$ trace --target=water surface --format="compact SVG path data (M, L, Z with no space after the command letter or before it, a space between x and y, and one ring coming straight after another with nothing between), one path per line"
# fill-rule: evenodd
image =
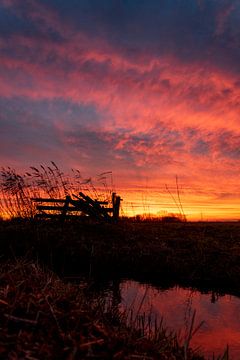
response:
M195 327L203 321L203 324L194 336L191 342L192 348L201 347L203 354L210 358L212 354L219 355L223 353L228 343L230 352L230 359L236 360L240 360L240 298L228 295L218 296L213 293L203 294L197 291L176 287L166 290L160 290L150 286L131 281L123 281L120 285L120 289L122 300L121 305L124 307L133 307L136 313L140 307L140 313L150 314L159 318L163 317L164 324L169 328L177 332L181 330L182 337L189 328L194 310L196 310Z

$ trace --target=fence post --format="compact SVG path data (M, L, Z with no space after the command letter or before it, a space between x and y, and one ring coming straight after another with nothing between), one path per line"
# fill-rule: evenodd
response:
M116 193L112 193L112 197L113 213L113 219L116 223L118 219L119 218L120 204L121 199L120 196L117 196Z
M64 205L62 209L61 218L61 220L63 223L66 217L67 212L71 198L69 195L67 195L65 201Z

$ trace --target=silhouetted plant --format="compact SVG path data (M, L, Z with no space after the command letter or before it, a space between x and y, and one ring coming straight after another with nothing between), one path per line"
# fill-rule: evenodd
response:
M0 211L3 216L8 218L19 217L28 218L34 216L36 211L35 205L32 203L31 198L42 197L46 197L54 199L63 199L68 195L77 194L81 191L88 194L93 198L100 200L110 200L111 191L108 187L107 182L107 175L111 174L111 183L112 181L112 172L103 173L97 176L96 179L90 178L83 178L79 170L73 168L72 171L71 176L61 171L55 162L51 161L51 166L47 166L41 165L37 167L31 166L29 171L21 175L12 168L2 168L0 175ZM97 182L97 187L93 184Z
M15 170L9 167L7 168L2 168L0 175L1 175L0 189L1 193L0 205L2 214L8 217L31 217L35 214L34 207L31 202L31 197L32 193L30 187L31 187L27 180L27 176L18 174Z

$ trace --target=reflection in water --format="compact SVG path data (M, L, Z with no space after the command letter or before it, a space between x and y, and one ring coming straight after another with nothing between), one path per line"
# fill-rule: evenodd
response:
M230 350L230 358L236 360L240 360L240 298L227 295L219 297L215 294L201 294L200 292L177 287L167 290L158 290L147 285L143 285L133 281L126 281L121 283L120 287L122 299L122 306L128 308L133 306L136 312L141 306L141 313L150 313L154 316L159 318L163 317L165 325L176 332L180 331L184 334L189 328L194 309L196 312L195 327L204 320L204 322L191 341L191 346L194 348L200 347L204 355L210 357L214 352L216 356L222 354L228 343Z

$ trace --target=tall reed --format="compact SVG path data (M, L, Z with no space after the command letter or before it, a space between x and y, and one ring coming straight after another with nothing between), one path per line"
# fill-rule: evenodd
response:
M41 165L37 167L31 166L29 170L22 174L10 167L2 168L0 174L0 215L5 218L14 218L18 217L23 218L30 218L34 216L36 212L36 208L31 199L38 197L45 197L54 199L63 199L68 195L77 194L81 191L98 200L106 200L110 201L112 188L108 186L109 177L112 185L112 172L105 172L95 177L83 178L80 171L77 169L72 169L71 175L64 173L52 160L50 166Z

